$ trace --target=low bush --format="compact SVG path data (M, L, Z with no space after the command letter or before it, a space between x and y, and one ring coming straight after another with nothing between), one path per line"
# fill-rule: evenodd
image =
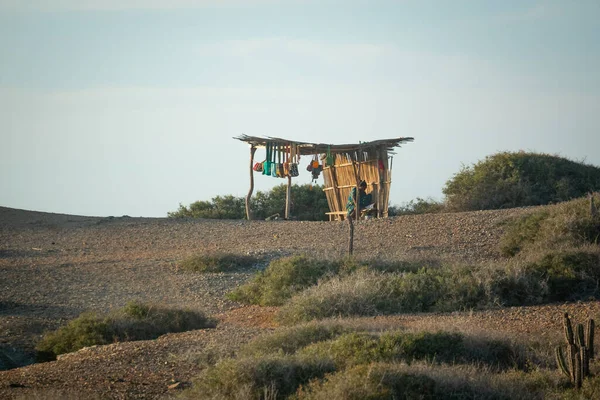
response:
M380 400L405 399L476 400L510 400L589 399L595 398L594 392L587 390L586 395L578 398L576 392L565 392L557 380L555 371L539 370L528 373L521 371L510 370L503 372L492 372L485 367L461 364L449 365L436 365L420 362L409 365L396 363L377 363L353 366L347 369L328 374L321 380L312 380L309 384L302 386L293 399L300 400L327 400L338 399L357 400L361 399ZM553 397L554 393L562 393L567 395Z
M520 252L525 247L535 242L542 223L547 219L549 214L545 209L544 211L539 211L522 217L510 222L507 226L507 229L501 238L500 243L501 253L507 256L513 256Z
M288 324L336 316L358 316L388 314L405 312L450 311L460 310L497 304L498 300L487 297L494 291L486 291L485 282L477 274L480 267L466 267L456 268L446 266L438 268L422 268L416 272L398 273L382 273L365 270L360 270L347 276L338 276L302 292L293 297L279 310L277 318L281 323Z
M528 263L525 268L528 274L532 274L538 279L547 283L548 287L547 301L568 301L598 298L600 291L598 284L600 280L600 248L596 247L585 248L548 252L535 261Z
M600 375L593 375L583 380L582 387L578 389L570 387L565 390L552 390L546 397L547 400L580 400L595 399L599 398L600 390Z
M193 387L182 394L182 398L225 399L242 399L246 400L259 399L283 399L296 392L299 387L313 379L321 378L327 373L334 372L334 367L331 361L327 359L307 358L292 356L273 355L261 357L234 359L228 359L220 362L216 365L205 370L195 382Z
M295 295L279 309L277 316L278 322L289 324L331 317L367 316L407 312L456 311L504 306L530 305L556 301L586 300L600 297L600 292L597 283L600 279L600 248L590 247L571 250L548 251L530 261L516 260L504 266L445 266L433 268L422 268L416 272L394 273L383 273L362 269L347 275L339 275L309 288Z
M591 214L589 199L585 197L547 207L517 219L509 223L500 242L500 251L507 256L513 256L521 252L534 252L542 250L561 248L578 247L590 244L598 244L600 240L600 213ZM600 197L595 194L596 203L600 203Z
M524 358L518 350L513 350L509 344L496 340L467 340L463 334L443 332L411 332L393 331L377 335L364 332L354 332L344 334L336 338L311 344L300 350L298 354L306 356L322 358L331 358L339 370L354 365L378 362L397 362L402 361L410 364L417 360L424 360L437 363L463 363L474 362L487 365L491 368L505 369L524 364Z
M89 346L106 344L112 342L112 334L110 324L103 318L94 313L84 313L77 318L70 321L64 326L55 331L45 334L41 340L37 343L36 348L39 360L49 360L53 359L60 354L72 352Z
M436 396L436 382L427 376L415 374L391 365L360 365L346 370L327 375L324 380L314 380L299 390L296 396L296 400L330 400L335 399L358 400L409 399L428 399L441 398Z
M362 270L347 276L337 276L316 286L311 287L291 298L278 312L277 319L280 323L289 324L335 316L351 316L384 314L401 311L403 305L399 303L399 298L397 288L402 277L396 274L386 274Z
M258 273L252 281L239 287L227 295L229 299L249 304L257 304L265 306L280 306L294 294L316 284L319 280L327 275L333 275L337 273L340 267L340 263L318 260L301 255L297 255L273 260L264 271Z
M227 253L213 252L215 253L204 253L196 254L182 261L177 265L185 271L207 273L224 272L231 272L245 269L249 269L255 265L260 263L264 260L252 256Z
M440 213L445 211L445 204L430 197L426 199L418 197L414 200L412 200L400 206L390 206L388 209L388 216L414 215L432 213Z
M267 306L281 306L295 294L322 281L338 275L345 276L361 270L369 270L387 272L415 272L424 266L435 265L436 261L412 261L360 260L350 257L332 260L319 260L303 255L297 255L273 260L264 271L258 273L252 281L239 287L227 295L229 299L243 303Z
M331 339L340 335L348 330L342 326L334 323L328 324L319 324L313 322L279 329L272 333L260 336L250 342L240 350L240 354L247 356L258 356L270 354L293 354L300 349L305 347L313 343Z
M200 312L188 310L172 309L157 306L153 306L138 302L130 302L125 307L106 316L100 316L94 313L85 313L70 321L64 326L55 331L46 334L36 345L40 360L47 360L54 359L57 355L74 351L94 345L101 345L120 341L143 340L154 339L163 334L171 332L180 332L197 329L201 329L215 326L214 322Z

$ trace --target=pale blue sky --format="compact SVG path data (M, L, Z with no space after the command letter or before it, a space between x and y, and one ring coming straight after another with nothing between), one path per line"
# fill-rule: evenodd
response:
M442 199L442 186L464 164L470 164L496 152L525 150L556 154L600 166L600 1L465 1L143 0L0 0L0 205L34 210L89 215L163 216L183 204L227 194L242 196L248 191L248 147L232 138L241 134L274 136L328 143L345 143L413 135L416 141L399 149L394 159L391 204L400 204L420 196ZM256 175L256 190L266 190L285 181ZM310 174L305 172L295 182L310 183Z

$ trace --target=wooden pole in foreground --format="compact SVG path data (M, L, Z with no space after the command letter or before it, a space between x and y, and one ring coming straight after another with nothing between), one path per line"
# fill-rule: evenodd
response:
M286 193L285 216L283 217L287 220L289 219L290 215L291 193L291 187L292 181L291 176L288 175L287 180L288 180L286 192Z
M362 146L359 146L359 151L357 159L358 163L356 173L356 184L355 188L356 192L356 196L354 198L354 212L346 217L348 219L349 229L349 234L348 255L353 256L354 227L353 221L356 217L357 224L360 217L360 212L359 208L360 202L360 193L359 189L360 183L360 174L361 166L360 161L362 154Z
M250 150L250 188L245 200L246 214L248 220L252 220L253 218L252 213L250 207L250 200L253 192L254 186L253 168L254 156L256 150L255 146L251 145Z
M349 257L353 255L353 248L354 230L353 217L351 216L347 216L347 218L350 230L349 233L348 253Z

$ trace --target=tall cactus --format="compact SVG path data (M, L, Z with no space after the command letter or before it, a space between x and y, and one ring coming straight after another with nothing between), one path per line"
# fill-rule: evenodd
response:
M586 346L588 350L590 359L594 359L595 355L594 350L594 336L595 324L593 319L591 319L587 321L586 328Z
M564 313L563 321L567 353L566 359L562 346L557 346L555 353L557 364L562 372L569 378L576 388L580 388L584 379L589 375L589 360L594 358L594 334L595 324L593 318L587 321L586 328L581 324L577 324L575 332L574 331L568 313Z
M574 337L572 325L569 317L568 313L564 313L564 321L563 319L564 325L565 337L568 344L570 345L574 344Z

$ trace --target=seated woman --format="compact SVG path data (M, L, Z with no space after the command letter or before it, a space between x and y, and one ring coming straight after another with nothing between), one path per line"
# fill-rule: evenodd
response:
M366 194L365 191L367 187L367 184L364 180L359 183L358 212L360 217L360 212L364 210L368 206L372 204L372 193ZM347 213L347 218L355 218L355 208L356 200L355 202L356 194L356 186L351 191L348 198L346 207Z

